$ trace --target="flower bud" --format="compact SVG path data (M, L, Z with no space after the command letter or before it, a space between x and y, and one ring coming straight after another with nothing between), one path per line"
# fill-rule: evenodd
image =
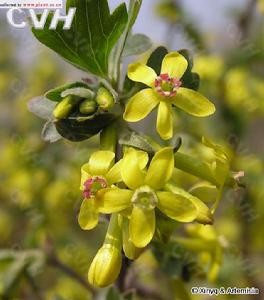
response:
M80 105L79 109L81 113L86 114L91 114L95 112L97 108L97 103L92 99L85 99Z
M105 287L113 283L117 278L120 272L122 263L121 244L122 237L121 234L121 229L122 223L119 219L117 214L112 214L103 246L99 250L94 258L89 270L88 275L88 280L91 285L98 287Z
M99 250L96 255L90 267L88 274L88 280L91 285L98 287L105 287L113 283L117 278L119 274L121 269L122 259L121 251L116 247L109 244L104 244Z
M97 93L96 100L96 101L101 109L106 110L107 110L111 109L114 105L114 98L113 96L106 88L102 87L100 88L99 89Z
M66 97L62 100L62 101L58 103L53 112L54 117L57 119L62 119L67 117L70 113L75 105L77 101L70 95Z

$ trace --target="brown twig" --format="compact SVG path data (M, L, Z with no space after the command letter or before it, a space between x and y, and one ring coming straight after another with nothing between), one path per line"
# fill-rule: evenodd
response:
M133 291L139 296L140 296L146 299L157 300L164 300L164 299L158 290L155 288L150 287L142 284L138 281L137 276L137 272L135 268L135 266L130 266L130 268L126 269L126 273L124 279L123 277L125 289L124 295Z
M40 291L38 286L32 276L27 272L25 272L25 276L34 293L36 297L36 299L41 300L43 300L44 299L41 291Z
M73 279L81 285L87 290L94 296L96 293L95 289L91 286L90 286L88 282L75 271L72 268L65 264L61 261L59 259L56 255L52 254L53 255L49 255L47 259L47 264L54 268L56 268L58 269Z

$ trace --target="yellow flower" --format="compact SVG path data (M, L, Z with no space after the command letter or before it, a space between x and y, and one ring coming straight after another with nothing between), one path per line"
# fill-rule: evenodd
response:
M187 88L181 87L182 83L180 80L184 74L188 66L188 62L182 55L177 52L173 52L166 55L162 61L161 74L158 76L154 70L146 65L139 63L130 64L128 68L128 77L133 81L139 82L143 83L149 87L140 91L129 100L124 113L124 119L129 122L136 122L141 120L147 116L157 105L158 107L157 126L157 131L162 138L166 140L172 138L173 134L173 122L172 105L177 106L177 107L194 116L203 117L213 114L215 111L215 106L209 100L199 93L193 90Z
M83 165L81 169L81 183L80 188L83 192L84 199L81 206L80 211L78 218L79 224L82 229L87 230L93 229L97 226L99 217L98 206L100 204L100 200L96 197L99 190L110 187L114 184L122 181L121 170L123 159L120 160L114 165L115 153L111 151L97 151L90 156L89 162ZM141 151L137 151L136 153L140 162L140 168L142 169L146 166L147 162L147 153ZM132 149L128 149L125 153L129 153Z
M87 230L92 229L97 226L99 217L98 208L97 192L101 189L109 187L114 183L121 181L121 170L120 170L122 161L117 162L119 163L114 164L115 154L111 151L97 151L91 155L88 163L82 166L81 171L82 176L81 179L81 185L80 187L83 192L84 198L80 211L78 219L80 225L82 229Z
M190 222L196 219L200 215L199 206L194 205L195 199L190 199L184 195L174 193L170 191L164 191L163 189L171 177L174 167L174 156L172 148L167 147L157 152L151 161L149 167L143 169L142 167L147 165L148 161L145 157L137 155L137 150L131 148L124 156L121 170L122 180L129 189L113 188L108 188L98 191L97 195L98 203L98 212L109 214L125 211L130 213L129 228L129 233L131 241L136 247L141 248L145 247L152 239L154 234L156 225L155 208L160 209L164 214L173 219L182 222Z

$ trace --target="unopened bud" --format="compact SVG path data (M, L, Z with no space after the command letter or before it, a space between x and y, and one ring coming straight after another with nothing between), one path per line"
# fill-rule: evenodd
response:
M76 104L77 103L76 99L75 99L70 95L66 97L62 100L62 101L58 103L53 112L54 117L57 119L61 119L65 118L69 115L73 108Z
M114 98L113 96L106 88L102 87L100 88L99 89L97 93L96 100L96 101L101 109L106 110L107 110L111 109L114 105Z
M113 283L117 278L120 272L122 263L121 244L122 237L121 234L121 227L122 225L117 214L112 214L103 246L99 250L93 260L88 273L88 280L91 285L98 287L105 287Z
M85 99L80 105L79 109L81 113L86 114L91 114L95 112L97 108L97 105L95 101L91 99Z
M207 225L207 224L212 225L214 221L213 215L212 214L209 208L199 199L195 197L193 197L192 200L193 204L196 206L198 213L196 220L198 222L202 224Z
M96 255L90 267L88 274L88 280L91 285L98 287L105 287L113 283L117 278L119 274L121 269L122 259L121 251L116 247L109 244L104 244L99 250Z

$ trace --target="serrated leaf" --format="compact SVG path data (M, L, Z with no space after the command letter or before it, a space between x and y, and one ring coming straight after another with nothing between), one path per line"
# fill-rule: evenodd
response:
M49 120L53 118L53 111L56 105L57 104L45 98L46 97L38 97L34 98L28 102L28 110L40 118L45 120Z
M44 141L47 142L53 143L61 139L62 137L58 132L55 125L54 126L54 122L50 121L48 121L44 126L42 130L41 136Z
M33 28L32 32L39 41L56 52L69 62L78 68L92 73L99 76L106 77L108 72L108 66L109 54L123 32L127 23L128 18L125 3L119 5L111 15L109 9L107 0L67 0L67 10L71 7L76 7L76 13L70 30L63 30L63 26L62 21L59 25L56 30L50 30L49 27L52 17L53 16L49 16L48 21L43 30L37 30Z
M62 119L55 122L56 129L61 136L71 141L76 142L85 140L97 134L102 130L108 126L115 120L117 116L113 114L109 113L104 113L96 115L91 119L85 120L81 122L78 119L70 117L66 119Z
M135 34L133 35L129 35L127 39L123 53L123 57L131 56L134 55L138 55L143 53L150 49L152 47L152 43L150 39L150 38L143 34Z
M88 86L85 83L81 82L75 82L73 83L68 83L53 89L47 92L45 95L46 98L52 101L59 102L63 99L62 93L67 90L77 88L86 88L87 90Z

